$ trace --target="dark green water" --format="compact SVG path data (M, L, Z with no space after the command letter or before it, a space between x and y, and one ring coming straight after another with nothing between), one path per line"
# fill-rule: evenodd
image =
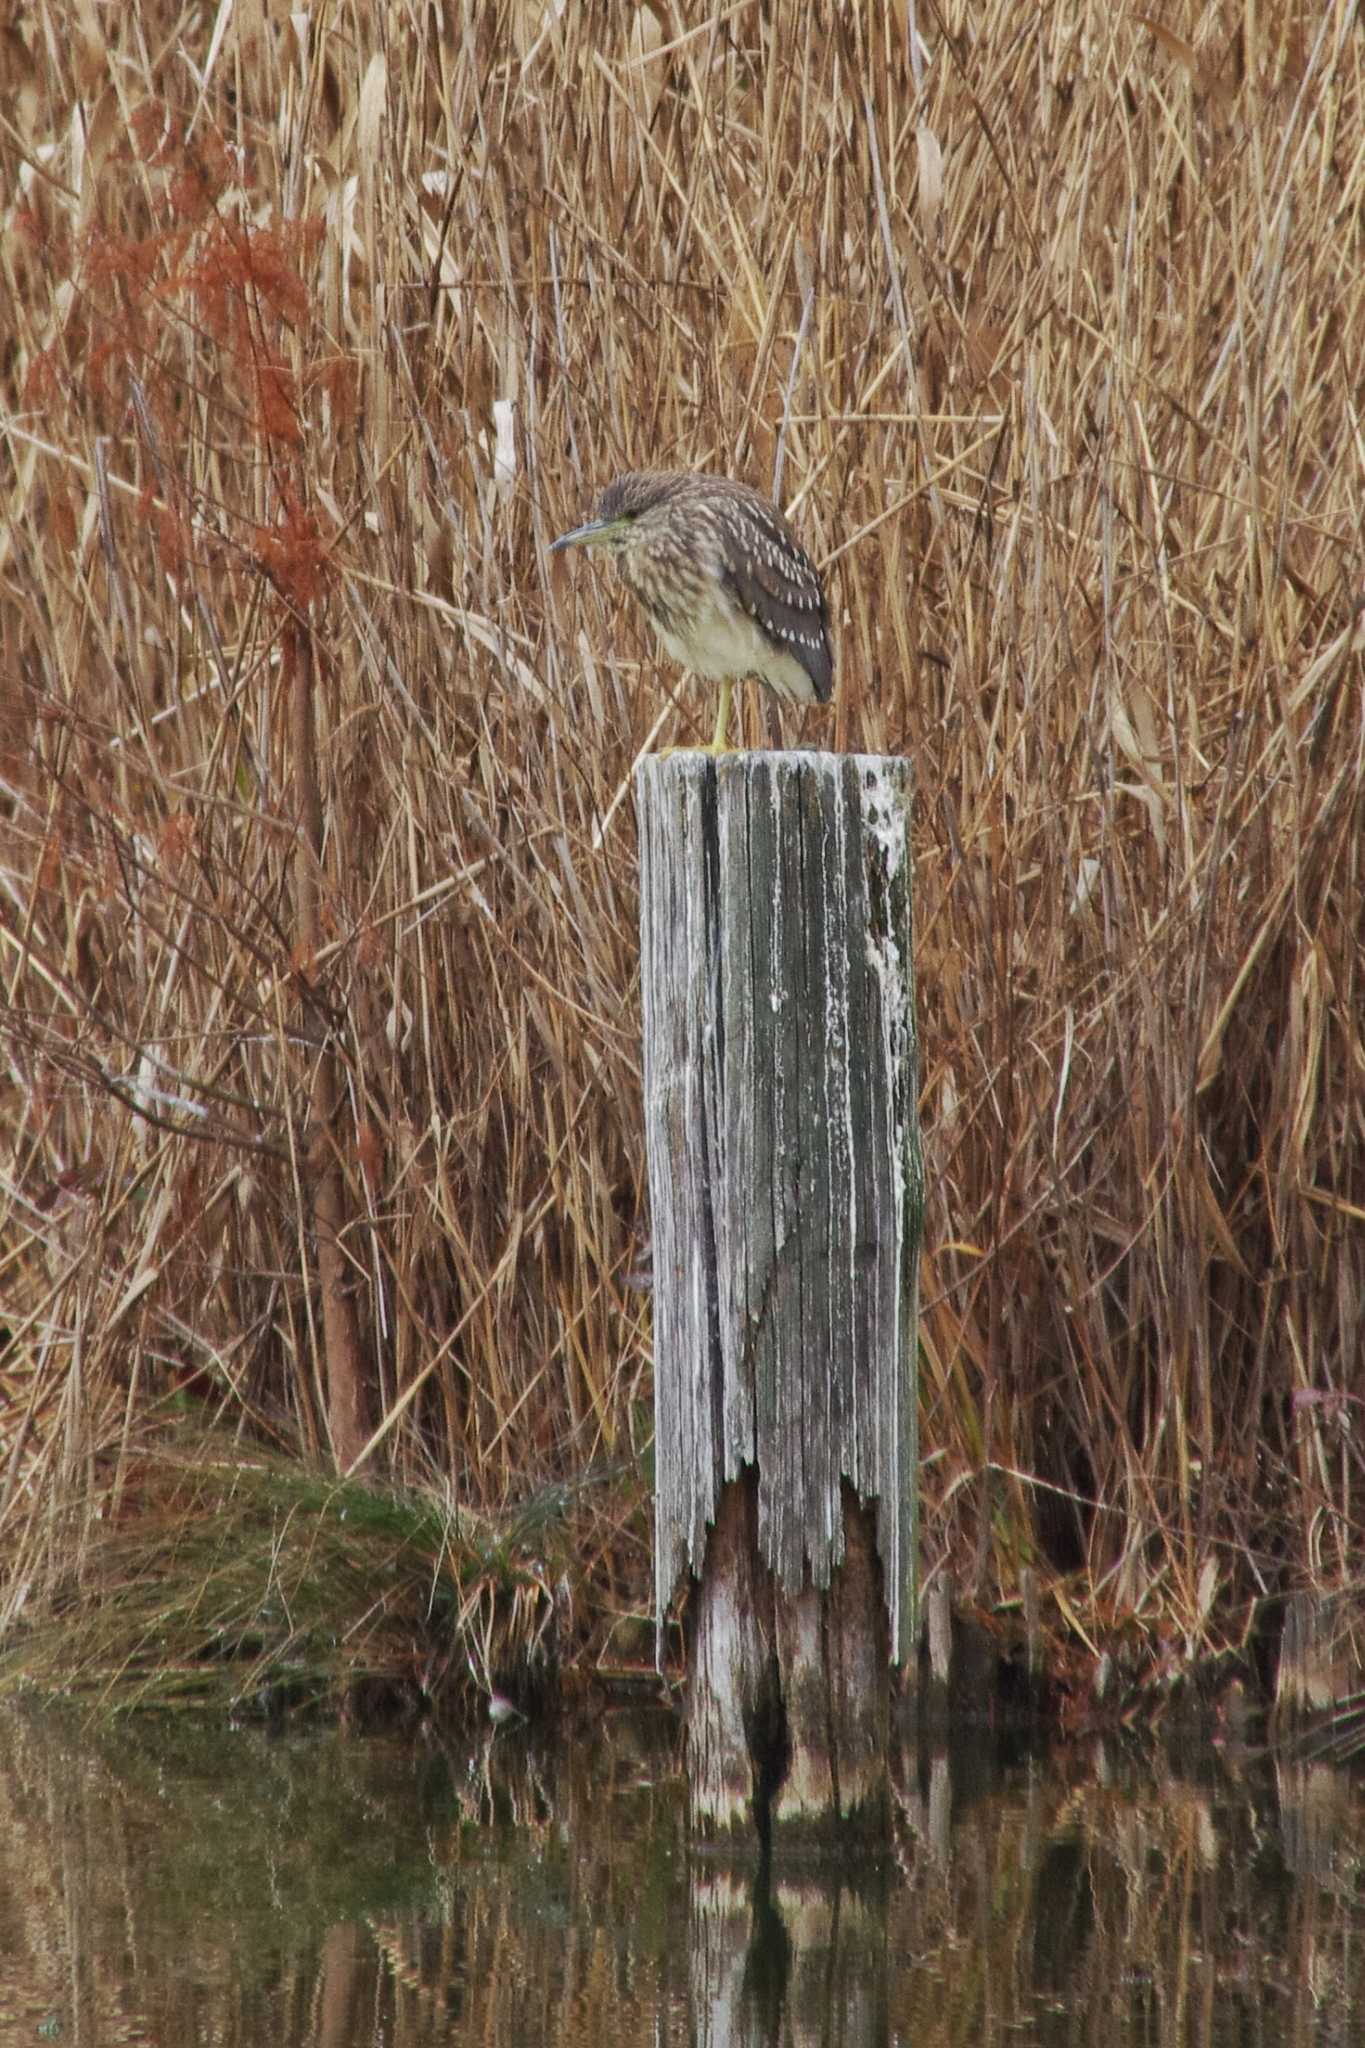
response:
M154 1723L105 1735L26 1712L0 1716L0 2042L243 2048L441 2048L530 2043L617 2048L649 2043L1092 2044L1107 2048L1262 2048L1365 2043L1365 1787L1348 1776L1207 1755L1186 1770L1144 1767L1098 1745L1053 1765L1004 1763L987 1751L926 1760L887 1863L776 1869L769 1889L687 1855L669 1727L614 1721L556 1752L505 1731L462 1749L422 1736L398 1744L335 1733L282 1738Z

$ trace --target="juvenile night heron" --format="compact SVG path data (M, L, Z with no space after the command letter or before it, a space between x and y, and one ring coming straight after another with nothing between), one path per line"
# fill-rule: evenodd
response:
M619 575L650 616L665 650L688 670L722 684L712 752L724 751L734 680L755 676L786 701L805 704L829 701L834 671L826 602L818 572L776 507L753 488L718 476L677 472L636 472L619 476L604 489L595 518L554 540L551 551L577 546L601 548L614 554Z

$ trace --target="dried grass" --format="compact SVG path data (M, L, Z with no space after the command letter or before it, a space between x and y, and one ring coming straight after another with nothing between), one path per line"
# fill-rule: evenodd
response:
M531 1502L497 1524L420 1494L318 1478L281 1453L265 1454L186 1428L161 1432L152 1451L128 1461L123 1511L78 1575L52 1576L38 1623L12 1631L0 1664L0 1693L27 1690L76 1701L95 1712L195 1709L243 1718L345 1713L366 1722L486 1706L495 1690L529 1704L548 1690L569 1613L553 1582L570 1539L576 1504L565 1488Z
M138 1426L174 1388L258 1439L427 1484L487 1509L603 1456L640 1459L648 1444L649 1359L635 1002L635 852L623 781L645 739L696 740L708 717L694 685L662 698L649 647L606 583L544 551L621 466L678 463L774 480L832 579L843 677L835 716L786 722L784 740L914 756L925 1118L932 1193L922 1332L927 1541L981 1600L1007 1599L1041 1562L1087 1640L1135 1624L1177 1657L1237 1634L1257 1593L1347 1577L1359 1552L1355 1413L1362 1346L1361 630L1362 50L1352 5L1040 8L993 0L902 8L540 6L342 7L322 16L32 5L10 23L1 99L4 527L0 529L0 969L5 987L0 1282L8 1326L0 1513L12 1601L79 1561L91 1502L112 1514Z

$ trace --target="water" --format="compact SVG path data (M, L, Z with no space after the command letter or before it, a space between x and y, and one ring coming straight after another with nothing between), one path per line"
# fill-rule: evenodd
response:
M1351 1777L1208 1752L1182 1769L1096 1746L1049 1765L979 1750L925 1761L890 1858L776 1870L770 1886L688 1854L669 1724L610 1720L557 1751L507 1729L460 1748L423 1734L398 1744L335 1732L279 1738L156 1722L98 1734L67 1720L8 1711L0 1722L0 2042L235 2048L465 2048L465 2043L620 2048L647 2043L1043 2044L1043 2048L1272 2048L1365 2043L1365 1786Z

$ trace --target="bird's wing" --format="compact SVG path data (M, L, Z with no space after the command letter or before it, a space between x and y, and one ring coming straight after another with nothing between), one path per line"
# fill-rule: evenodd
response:
M727 564L723 580L729 595L759 626L774 646L798 661L810 679L815 701L828 702L833 685L833 662L828 627L828 611L818 573L800 546L769 517L764 507L745 507L739 521L744 539Z

